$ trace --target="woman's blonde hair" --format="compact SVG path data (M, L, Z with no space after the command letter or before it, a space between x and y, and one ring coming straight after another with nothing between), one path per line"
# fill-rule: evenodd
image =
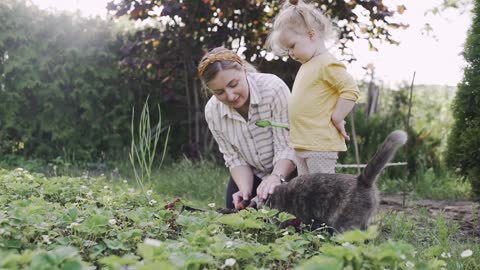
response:
M313 4L308 4L300 0L287 0L283 5L278 15L275 17L272 30L267 40L267 47L276 54L282 56L288 55L288 49L280 40L281 35L291 32L302 35L312 35L314 31L326 40L336 39L336 32L329 18Z
M215 77L220 71L232 69L239 70L245 69L248 72L257 72L256 68L252 65L244 60L233 51L222 47L218 47L213 49L204 55L201 60L198 67L198 73L203 85L204 89L208 90L207 83L210 81L215 78Z

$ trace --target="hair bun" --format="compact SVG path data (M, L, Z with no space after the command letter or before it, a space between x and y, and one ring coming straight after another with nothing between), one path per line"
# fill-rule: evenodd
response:
M299 1L300 0L289 0L289 3L293 5L297 5Z

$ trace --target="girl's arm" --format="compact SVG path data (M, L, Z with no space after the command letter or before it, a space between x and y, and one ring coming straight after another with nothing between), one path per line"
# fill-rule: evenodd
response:
M338 100L335 108L331 118L333 123L337 129L346 140L350 140L350 138L347 134L346 130L345 129L345 122L344 120L347 115L351 112L355 104L355 102L354 101L345 99L340 97Z
M346 66L339 62L332 62L326 68L324 74L324 80L334 89L338 91L339 97L331 117L332 122L339 132L346 140L350 139L345 130L345 118L352 110L359 97L359 92L358 87L354 79L346 70Z

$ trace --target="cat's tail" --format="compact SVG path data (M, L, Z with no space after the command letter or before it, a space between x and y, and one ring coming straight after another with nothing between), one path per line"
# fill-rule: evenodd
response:
M371 187L373 183L374 183L385 166L393 157L399 147L405 144L407 140L407 133L401 130L396 130L390 134L379 148L373 157L368 163L366 167L358 177L359 183L367 187Z

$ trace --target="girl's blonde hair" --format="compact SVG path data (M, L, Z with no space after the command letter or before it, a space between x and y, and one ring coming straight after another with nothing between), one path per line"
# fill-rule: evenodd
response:
M204 55L201 60L198 67L198 72L204 89L208 91L207 83L216 77L219 72L223 70L227 70L231 69L240 70L244 69L248 72L257 72L256 68L251 64L244 60L233 51L230 50L223 47L218 47L213 49Z
M323 40L336 40L336 32L329 18L313 4L308 4L300 0L286 0L277 16L275 17L272 30L267 40L267 47L276 54L282 56L288 55L288 49L280 40L281 35L284 35L292 32L301 35L312 35L313 31L322 36Z

